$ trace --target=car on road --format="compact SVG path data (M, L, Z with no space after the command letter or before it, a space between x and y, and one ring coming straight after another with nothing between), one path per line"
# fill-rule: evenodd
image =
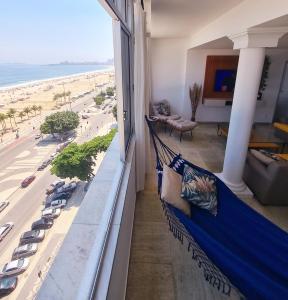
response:
M21 184L22 188L24 188L28 186L35 180L36 176L32 175L30 176L29 176L22 181Z
M55 193L48 195L46 198L46 202L44 203L50 203L55 200L63 199L68 200L72 196L72 192L70 191L68 192Z
M64 185L65 185L65 181L61 180L58 180L54 182L46 189L46 193L47 195L51 194L57 189Z
M82 119L88 119L90 117L87 115L83 114L82 117Z
M75 137L70 137L67 139L67 143L68 142L70 143L74 141Z
M0 281L0 296L8 295L9 294L16 288L18 280L16 276L12 276L14 277L1 278Z
M35 140L37 140L41 138L42 136L42 134L36 134L35 136Z
M58 187L56 191L55 191L56 193L69 192L71 191L72 193L77 187L77 183L74 181L71 182L66 184L59 188Z
M53 152L50 156L50 158L54 159L57 155L58 153L57 152Z
M44 219L42 218L32 223L31 229L34 230L45 229L43 230L48 229L52 227L54 222L53 221L52 219Z
M42 163L38 168L37 170L40 171L44 169L51 163L53 159L51 158L50 158L46 160L42 162Z
M2 212L9 204L9 202L7 201L2 201L4 202L0 202L0 212Z
M61 209L59 208L54 208L48 207L50 208L45 208L42 212L42 218L45 219L53 219L59 217L59 216L61 213Z
M40 242L44 239L45 235L45 231L43 230L30 230L32 231L28 231L22 234L20 238L20 245L24 245L30 243L36 243Z
M56 147L56 152L60 152L70 143L66 144L65 142L60 144Z
M24 272L27 268L29 264L29 259L27 258L20 258L22 259L13 260L10 262L5 264L1 272L2 277L6 277L20 274Z
M37 251L38 247L36 243L29 243L31 244L26 244L18 247L14 249L12 256L12 260L14 260L27 257L34 255Z
M14 225L14 223L13 222L9 222L4 224L0 227L0 241L2 241L5 236L11 231Z
M58 199L60 200L55 200L48 204L48 202L45 206L45 208L59 208L61 209L65 207L67 203L67 200L63 199Z

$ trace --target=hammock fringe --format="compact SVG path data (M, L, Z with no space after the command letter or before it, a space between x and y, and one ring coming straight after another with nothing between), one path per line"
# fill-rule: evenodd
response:
M168 221L169 229L172 233L175 239L179 240L183 246L184 242L184 238L188 244L187 249L188 252L192 252L191 258L196 262L199 268L203 270L203 274L205 279L208 283L219 291L227 296L231 296L232 289L234 289L241 299L244 299L238 289L232 285L227 277L223 275L219 269L213 264L191 236L187 232L183 225L177 221L177 217L171 214L166 205L164 201L160 199L162 203L162 207L167 220Z
M179 240L183 246L185 240L188 243L187 251L192 253L191 257L197 264L199 268L203 270L203 274L205 281L215 288L220 292L227 296L231 296L233 290L238 295L240 299L246 299L240 292L229 280L211 261L187 231L183 224L179 220L169 208L165 202L159 197L162 204L163 211L168 223L169 229L172 233L175 239ZM160 139L155 132L150 120L145 116L149 128L156 155L157 163L156 169L158 174L158 194L160 195L161 186L159 183L159 177L162 176L162 170L164 162L168 166L177 154L165 144Z

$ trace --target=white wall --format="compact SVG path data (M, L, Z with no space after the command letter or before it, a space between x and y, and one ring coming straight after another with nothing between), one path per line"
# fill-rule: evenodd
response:
M182 114L185 118L190 119L191 117L191 106L189 96L189 86L193 86L194 82L195 83L201 84L203 88L204 83L206 63L206 59L208 55L237 55L240 53L238 51L230 49L191 49L188 51L187 64L186 77L185 94L185 98L182 105ZM212 106L212 107L204 105L201 102L198 107L196 118L197 121L206 122L228 122L230 118L231 106ZM215 102L215 105L224 104L225 100Z
M166 99L171 103L172 112L180 114L181 112L181 107L184 99L186 66L187 50L187 39L151 39L151 61L152 83L152 101L158 101Z
M152 101L158 101L166 98L171 104L172 112L177 113L189 119L191 118L191 106L189 98L189 87L195 82L199 83L203 85L204 81L206 61L207 55L238 55L240 51L229 49L191 49L187 51L187 39L151 39L152 82ZM265 53L271 57L271 63L267 83L267 87L263 95L262 101L257 102L255 118L255 122L260 122L269 123L273 121L274 112L279 90L285 61L288 60L288 53L287 49L267 49ZM215 102L213 106L204 105L200 103L197 113L196 118L199 122L229 122L231 109L231 106L222 106L224 101Z
M267 83L267 87L263 94L262 101L258 101L257 104L255 118L255 122L262 122L267 123L272 122L282 76L285 61L288 60L288 51L284 49L267 49L266 54L270 56L271 62ZM206 61L207 55L236 55L240 52L230 49L190 49L188 52L186 77L185 96L182 105L182 115L186 118L191 118L191 107L189 97L189 86L192 86L196 82L203 86L204 82ZM207 106L200 103L196 115L196 120L200 122L229 122L231 110L231 106L218 106L225 101L216 101L214 106Z
M267 87L263 94L262 101L258 102L256 112L255 120L259 122L272 122L273 120L275 108L281 83L283 73L284 69L285 61L288 61L288 49L266 49L266 54L271 58L271 64L269 70L267 82Z

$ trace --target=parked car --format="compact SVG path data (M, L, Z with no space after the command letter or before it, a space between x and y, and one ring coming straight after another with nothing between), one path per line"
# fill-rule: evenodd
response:
M57 152L53 152L50 156L50 158L54 159L57 155L58 153Z
M38 133L40 134L36 134L35 136L35 140L37 140L41 138L42 136L42 134Z
M47 219L42 219L42 218L32 223L31 229L34 230L44 229L48 229L52 227L54 222L53 222L52 218L51 220Z
M52 159L50 158L46 160L42 162L42 163L38 168L37 170L39 171L45 169L52 161Z
M14 249L12 256L12 260L14 260L27 257L34 255L37 251L38 247L36 243L29 243L31 244L26 244L18 247Z
M50 185L56 188L58 188L64 185L65 183L65 181L63 180L57 180L55 181Z
M4 202L0 202L0 212L2 212L9 204L9 202L7 201L2 201Z
M42 218L45 219L53 219L58 217L61 213L61 209L59 208L53 208L49 207L51 208L45 208L42 212Z
M74 181L71 182L66 184L59 188L57 188L56 193L69 192L69 191L73 192L77 187L77 183Z
M70 143L74 141L75 137L70 137L67 139L67 143L68 142Z
M28 186L35 180L36 176L32 175L24 179L21 183L22 188L24 188Z
M4 224L0 227L0 241L2 241L5 236L11 231L14 225L14 223L13 222L9 222Z
M68 146L64 144L66 143L62 143L60 144L56 147L56 152L60 152L66 147L64 146Z
M65 185L65 181L61 180L58 180L54 182L46 189L46 194L49 194L47 195L51 194L57 189L64 185Z
M16 288L18 280L16 276L12 276L14 277L1 278L0 281L0 296L8 295L9 294Z
M1 272L2 277L6 277L20 274L24 272L27 268L29 264L29 259L27 258L20 258L22 259L13 260L10 262L5 264Z
M82 119L88 119L90 117L88 115L84 114L82 115Z
M45 204L50 203L55 200L63 199L67 200L71 198L72 192L70 191L68 192L64 192L51 194L46 197L46 201Z
M45 235L45 231L43 230L30 230L32 231L28 231L22 234L20 238L20 245L24 245L30 243L36 243L40 242L44 239Z
M60 200L55 200L50 203L45 205L45 208L60 208L60 209L65 207L67 203L67 200L63 199L58 199Z

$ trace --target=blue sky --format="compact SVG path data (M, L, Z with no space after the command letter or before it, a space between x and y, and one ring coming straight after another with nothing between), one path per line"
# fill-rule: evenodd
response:
M6 0L0 2L0 62L19 63L32 63L36 64L55 63L67 60L70 61L102 61L113 58L112 21L110 17L104 10L97 0Z

